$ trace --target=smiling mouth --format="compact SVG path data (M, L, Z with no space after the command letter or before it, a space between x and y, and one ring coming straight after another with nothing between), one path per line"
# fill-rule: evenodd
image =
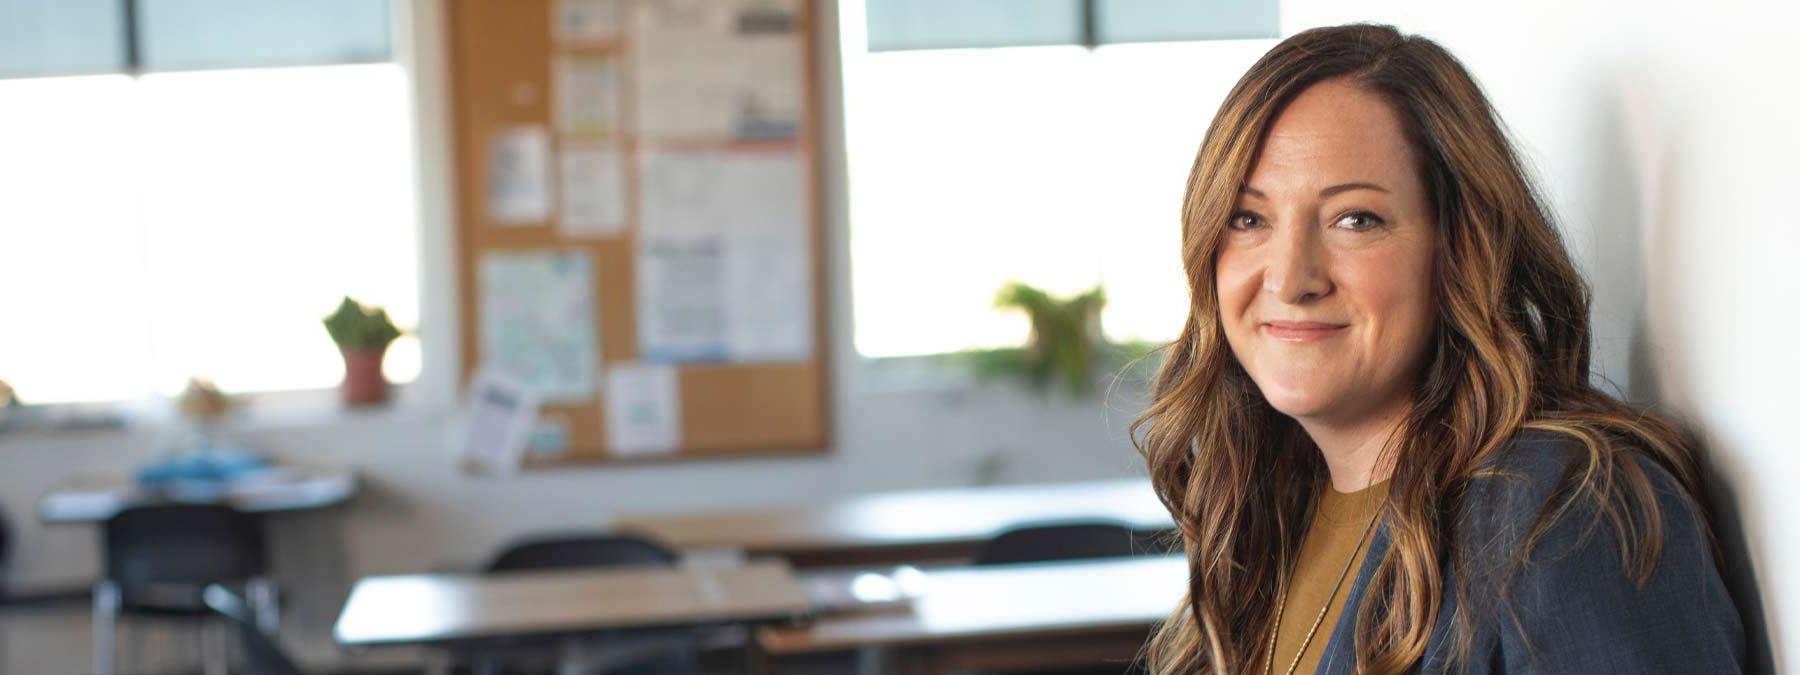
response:
M1273 321L1260 324L1260 328L1271 337L1279 341L1301 343L1327 339L1342 334L1349 325L1318 322L1305 322Z

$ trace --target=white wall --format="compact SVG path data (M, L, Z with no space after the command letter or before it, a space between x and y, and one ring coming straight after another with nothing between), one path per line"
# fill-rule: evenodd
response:
M582 468L534 472L508 479L465 477L454 468L444 429L452 417L444 390L410 391L402 409L372 414L331 414L298 422L257 426L242 433L254 446L299 458L343 462L358 468L365 482L362 494L346 508L280 517L272 524L277 571L289 589L287 635L310 661L324 665L340 660L328 632L351 581L359 575L473 567L510 539L538 530L604 527L616 514L812 503L867 491L970 484L989 472L999 482L1045 482L1143 474L1141 464L1127 442L1125 428L1134 412L1126 394L1083 402L1040 399L1005 385L907 384L870 370L852 350L845 212L842 119L837 73L835 16L829 12L819 21L824 112L821 148L830 263L829 276L834 448L819 458L727 461L627 468ZM34 522L34 501L50 483L70 473L98 469L124 472L154 452L154 432L96 432L0 436L0 502L15 529L15 559L6 579L8 588L30 590L89 583L98 571L95 531L85 526L44 527ZM443 368L454 343L430 327L456 325L450 319L447 154L443 144L441 68L429 56L443 47L438 2L416 2L417 48L428 56L420 65L425 193L425 340L449 347L428 352L427 377ZM86 667L89 631L80 612L43 610L0 615L0 673L69 673Z
M1794 200L1800 181L1800 16L1791 3L1708 2L1574 2L1447 3L1424 0L1285 0L1282 7L1283 33L1349 21L1380 21L1436 40L1464 61L1481 82L1531 159L1585 271L1594 285L1597 364L1632 398L1662 403L1701 429L1724 488L1715 499L1725 519L1742 521L1735 585L1761 584L1760 607L1746 603L1766 621L1775 663L1800 667L1800 539L1788 531L1800 514L1800 465L1789 417L1800 400L1800 351L1792 346L1800 328L1800 279L1800 206Z

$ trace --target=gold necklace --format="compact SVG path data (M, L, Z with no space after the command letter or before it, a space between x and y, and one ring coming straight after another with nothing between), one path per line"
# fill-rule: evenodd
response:
M1353 550L1318 615L1313 622L1285 673L1289 675L1293 675L1302 657L1336 597L1352 565L1360 552L1368 535L1380 512L1379 504L1361 535L1356 546ZM1285 607L1285 583L1278 592L1278 609L1272 629L1265 661L1265 675L1272 675L1275 656L1276 639Z

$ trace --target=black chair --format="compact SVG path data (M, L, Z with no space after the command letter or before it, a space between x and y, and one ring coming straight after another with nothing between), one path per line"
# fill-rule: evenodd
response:
M974 565L996 565L1128 557L1147 554L1144 535L1121 524L1099 521L1069 521L1029 525L1008 530L984 543L977 551L973 561ZM1116 675L1142 672L1139 665L1122 663L1116 666L1089 667L1073 669L1034 671L1032 675Z
M502 642L470 657L473 672L549 672L552 665L560 668L572 660L585 673L612 675L698 675L700 671L700 633L692 628L612 630L577 639ZM619 534L546 536L520 542L506 548L485 569L491 574L574 568L663 567L676 565L681 557L674 551L643 537Z
M189 620L199 625L205 673L224 673L225 645L210 643L206 623L214 617L203 599L204 589L211 583L242 587L252 600L251 611L264 631L275 631L274 588L266 577L266 541L259 518L221 505L177 504L130 508L115 515L103 525L104 577L94 589L94 673L112 675L115 671L115 629L119 618L131 615Z
M1138 545L1138 535L1129 527L1111 522L1077 521L1028 525L1008 530L988 541L978 548L973 561L974 565L992 565L1137 556L1145 551Z
M232 628L244 657L245 675L304 675L274 638L261 629L252 610L244 599L223 586L212 584L204 588L202 597L205 605L228 623Z
M679 561L679 556L664 546L643 538L627 535L596 535L555 537L529 540L512 545L493 560L487 567L488 573L500 573L512 571L592 567L673 566Z

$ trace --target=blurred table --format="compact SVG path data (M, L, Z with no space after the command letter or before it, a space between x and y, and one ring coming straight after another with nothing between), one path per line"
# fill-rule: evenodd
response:
M858 566L968 558L979 544L1010 528L1035 523L1062 521L1114 521L1145 533L1171 528L1174 524L1146 478L1072 483L973 487L872 494L825 506L669 515L630 515L614 521L617 529L645 534L679 549L731 549L752 556L783 556L797 567Z
M277 464L268 469L228 481L178 484L153 487L140 484L132 474L82 474L69 477L52 486L37 502L40 521L47 523L78 523L104 521L126 508L163 503L215 503L228 505L242 511L263 512L321 508L348 501L357 491L356 473L347 467L320 466L297 464Z
M552 570L495 574L432 574L370 577L357 581L334 628L336 640L345 646L471 644L493 639L571 635L610 629L708 625L796 619L808 612L808 597L786 564L770 560L731 568L696 567Z
M1151 633L1178 606L1186 590L1187 568L1182 555L1163 555L1138 558L923 570L916 598L901 607L820 617L801 625L760 627L753 635L759 673L780 673L783 658L811 653L875 650L884 669L906 674L928 674L967 670L1002 670L1117 665L1122 669L1137 656Z

